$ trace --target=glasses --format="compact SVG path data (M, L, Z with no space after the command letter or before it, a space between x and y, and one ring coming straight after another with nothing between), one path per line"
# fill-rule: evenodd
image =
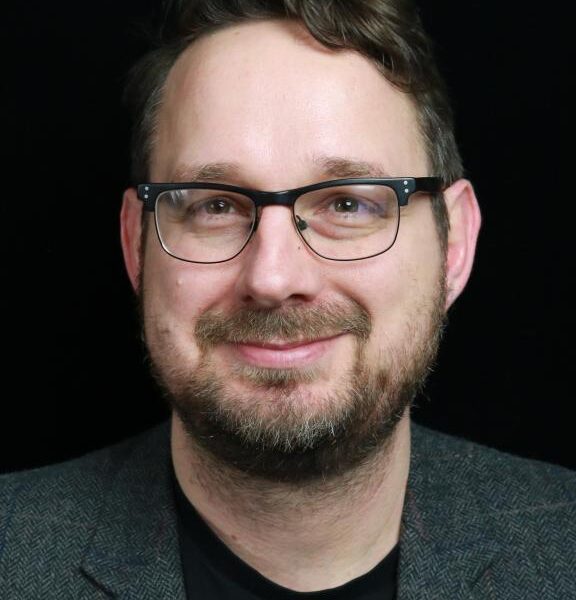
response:
M232 260L244 249L257 229L261 210L264 206L285 206L291 208L293 223L301 239L314 253L329 260L344 261L361 260L382 254L391 248L397 238L400 219L400 207L407 205L411 195L417 192L437 193L442 190L440 178L430 177L406 178L354 178L333 180L285 191L266 192L224 184L198 183L146 183L137 186L138 198L143 201L145 210L154 212L157 234L163 249L174 258L193 263L218 263Z

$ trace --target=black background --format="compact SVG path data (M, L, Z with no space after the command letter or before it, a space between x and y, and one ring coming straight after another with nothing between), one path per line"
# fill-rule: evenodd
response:
M128 180L128 116L119 101L127 68L146 48L138 36L139 23L155 3L151 0L87 3L67 1L56 3L39 2L13 3L2 8L1 140L1 209L3 384L0 418L0 469L8 471L44 465L79 455L137 433L169 415L144 366L132 294L120 255L118 216L122 192ZM574 253L573 122L574 35L569 29L576 15L571 3L529 3L451 0L428 2L422 7L426 26L436 41L438 57L455 103L458 137L467 170L480 200L484 218L476 264L469 286L450 313L450 323L436 369L413 417L420 423L512 452L576 468L573 426Z

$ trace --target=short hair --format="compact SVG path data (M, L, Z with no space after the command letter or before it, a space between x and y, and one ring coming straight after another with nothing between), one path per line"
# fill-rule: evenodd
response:
M155 36L154 48L141 58L129 73L124 99L132 115L133 123L131 147L131 179L134 184L148 180L158 115L168 74L182 52L202 36L226 27L256 20L287 19L302 23L316 40L328 48L353 50L371 60L390 83L410 96L415 105L419 129L425 147L430 173L441 178L445 187L463 176L463 168L454 133L453 115L445 85L435 62L431 41L425 32L416 5L410 0L175 0L167 10L162 26ZM446 249L449 222L442 193L433 196L432 205L442 248Z

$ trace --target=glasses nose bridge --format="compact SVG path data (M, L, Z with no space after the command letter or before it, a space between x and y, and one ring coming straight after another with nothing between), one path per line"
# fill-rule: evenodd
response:
M253 191L250 196L256 208L255 213L254 225L251 233L250 238L254 236L258 228L261 218L261 210L268 206L284 206L291 210L292 221L294 221L294 208L295 202L302 193L300 190L286 190L277 192L257 191ZM300 234L297 226L295 226L297 233Z
M300 194L298 191L292 190L288 190L286 191L272 192L256 191L251 194L253 200L257 208L263 208L267 206L285 206L291 208L293 207L296 200Z
M260 219L260 214L262 209L268 206L283 206L291 209L292 214L293 213L295 201L299 197L300 193L298 190L288 190L284 191L273 192L261 191L253 191L250 196L256 208L255 215L255 221L252 234L257 230Z

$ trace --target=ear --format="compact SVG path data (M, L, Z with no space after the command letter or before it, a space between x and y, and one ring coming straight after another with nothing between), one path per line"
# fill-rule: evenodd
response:
M125 265L133 288L137 293L138 289L139 275L141 267L141 256L140 252L141 236L141 229L142 203L137 197L135 188L128 188L124 193L120 218L121 228L121 241Z
M448 291L446 309L450 307L463 290L469 278L472 268L475 254L477 239L481 224L481 215L477 199L471 183L465 179L459 179L444 191L444 196L450 224L446 261L446 267L447 287Z

